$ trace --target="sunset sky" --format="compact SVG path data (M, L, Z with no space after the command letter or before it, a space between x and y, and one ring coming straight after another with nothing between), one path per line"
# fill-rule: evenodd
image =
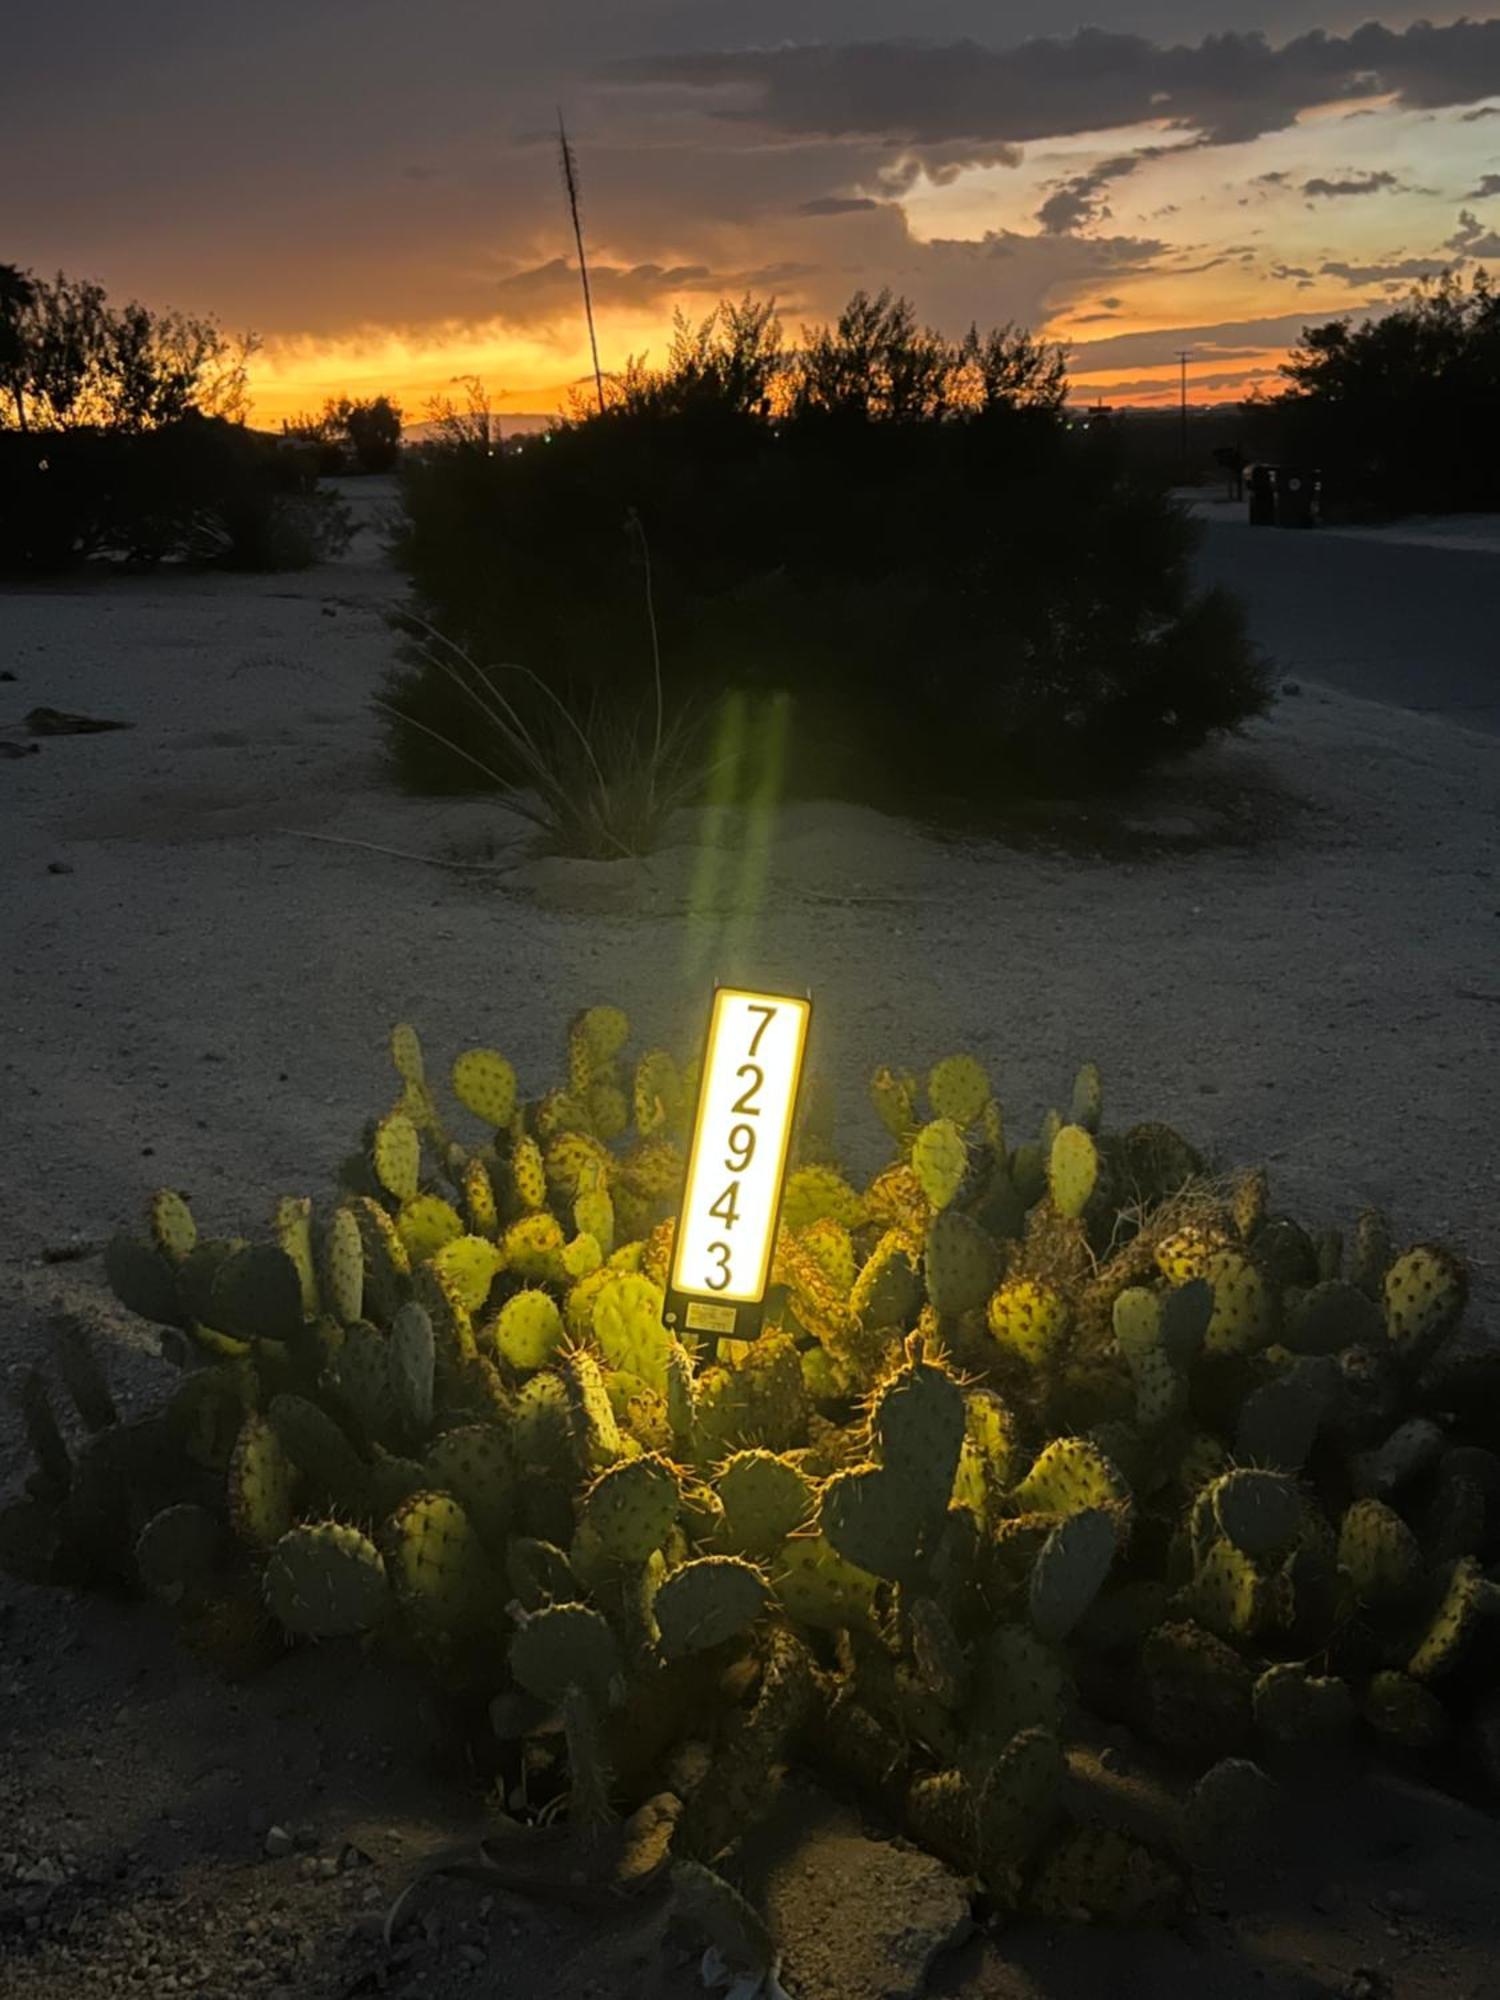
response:
M1098 0L1076 17L1052 0L646 0L260 0L253 8L193 0L25 0L7 17L0 74L0 260L100 279L113 293L212 314L262 340L251 378L255 417L269 423L337 393L392 393L414 419L460 375L479 374L502 410L553 412L587 367L572 241L556 163L555 110L564 108L579 157L605 367L664 349L674 306L702 314L722 295L775 295L790 326L830 316L854 288L895 287L945 330L1014 319L1068 342L1077 393L1137 403L1176 393L1176 349L1188 347L1194 400L1225 400L1267 381L1303 323L1375 310L1426 274L1500 264L1500 19L1417 18L1299 0Z

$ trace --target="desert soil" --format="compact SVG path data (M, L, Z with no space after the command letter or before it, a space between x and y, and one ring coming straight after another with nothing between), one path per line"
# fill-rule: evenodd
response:
M1111 1119L1169 1118L1226 1164L1266 1162L1278 1203L1316 1224L1346 1224L1370 1202L1392 1210L1403 1234L1460 1241L1476 1263L1473 1331L1496 1328L1500 858L1494 738L1324 687L1283 657L1300 686L1267 720L1111 811L1033 826L1024 842L950 838L870 812L820 804L707 832L695 818L648 864L541 860L493 804L405 799L384 785L370 694L392 652L386 617L399 586L368 529L343 563L290 578L114 577L0 594L0 742L41 748L0 762L6 867L0 893L3 1362L42 1355L50 1315L77 1311L98 1330L127 1399L150 1399L163 1379L149 1339L105 1300L96 1246L163 1181L184 1190L212 1231L256 1226L281 1192L322 1192L364 1118L392 1095L385 1038L393 1020L414 1020L436 1058L479 1040L505 1048L530 1088L554 1077L568 1013L603 997L626 1006L645 1040L686 1041L715 974L813 989L818 1063L834 1081L855 1165L874 1162L860 1080L878 1060L917 1065L964 1046L990 1065L1014 1134L1033 1129L1086 1055L1102 1065ZM0 1993L49 2000L82 1993L664 1995L697 1991L693 1937L634 1909L579 1914L464 1883L433 1892L392 1950L378 1940L380 1914L419 1856L478 1827L483 1789L414 1692L329 1648L229 1686L180 1653L150 1610L0 1585ZM945 1885L854 1822L816 1803L760 1887L783 1925L788 1990L812 2000L919 1991L1010 2000L1200 1993L1417 2000L1500 1993L1493 1896L1500 1840L1486 1815L1353 1772L1314 1803L1254 1896L1205 1885L1199 1914L1175 1931L1122 1939L1035 1927L962 1939ZM15 726L37 705L122 719L127 731L30 739ZM23 1469L10 1411L0 1418L0 1486Z

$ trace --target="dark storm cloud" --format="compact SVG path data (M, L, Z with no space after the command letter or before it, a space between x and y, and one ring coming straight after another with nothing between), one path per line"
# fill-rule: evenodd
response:
M1015 142L1162 120L1225 144L1287 127L1305 109L1331 101L1389 97L1410 108L1468 105L1500 93L1500 19L1391 29L1371 22L1344 36L1312 31L1275 48L1261 35L1232 32L1209 35L1195 45L1163 46L1141 35L1091 28L995 50L971 41L940 45L892 41L727 50L636 58L617 67L622 78L719 93L714 109L724 118L751 119L778 131L829 136L880 135L912 146L991 138Z
M1467 201L1487 199L1500 194L1500 173L1489 173L1482 176L1478 184L1467 192L1463 198Z
M1471 209L1460 210L1458 229L1446 241L1445 246L1463 256L1474 259L1492 259L1500 256L1500 231L1486 229Z
M1285 313L1280 315L1195 326L1191 325L1111 335L1070 344L1070 363L1076 371L1091 372L1116 368L1134 368L1161 363L1187 347L1196 363L1222 366L1241 360L1252 360L1268 350L1275 350L1300 340L1308 321L1306 313Z
M1386 171L1370 171L1350 174L1339 178L1315 177L1301 183L1301 193L1312 198L1337 198L1365 195L1399 188L1401 184L1393 173Z
M1047 234L1067 233L1110 214L1104 199L1105 191L1115 182L1134 173L1144 164L1181 149L1161 146L1145 146L1133 152L1111 156L1088 170L1063 181L1037 210L1037 219Z
M1384 262L1358 264L1342 261L1325 261L1318 267L1320 275L1358 286L1379 282L1416 282L1438 276L1451 267L1448 261L1427 257L1407 257Z
M798 205L796 212L804 216L825 217L867 212L878 208L882 205L870 197L850 197L827 196L811 199Z
M625 268L590 261L590 285L595 304L601 308L648 309L693 292L716 299L742 291L769 292L807 276L812 267L788 262L737 272L716 271L704 264L665 266L649 262ZM500 279L494 291L500 320L520 326L546 322L578 305L579 277L577 266L560 256L538 266L514 272Z

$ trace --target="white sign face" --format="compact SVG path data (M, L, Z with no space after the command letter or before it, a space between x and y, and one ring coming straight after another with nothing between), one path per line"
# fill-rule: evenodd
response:
M722 988L716 990L698 1102L683 1203L676 1225L672 1290L732 1304L758 1302L765 1294L810 1012L808 1000ZM693 1316L707 1330L710 1318Z

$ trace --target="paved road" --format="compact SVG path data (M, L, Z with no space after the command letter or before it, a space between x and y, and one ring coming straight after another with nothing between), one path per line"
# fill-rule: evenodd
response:
M1197 566L1202 580L1232 586L1247 603L1253 636L1273 656L1279 676L1322 680L1354 694L1448 717L1466 727L1500 735L1500 554L1455 551L1319 533L1252 529L1238 522L1207 523Z

